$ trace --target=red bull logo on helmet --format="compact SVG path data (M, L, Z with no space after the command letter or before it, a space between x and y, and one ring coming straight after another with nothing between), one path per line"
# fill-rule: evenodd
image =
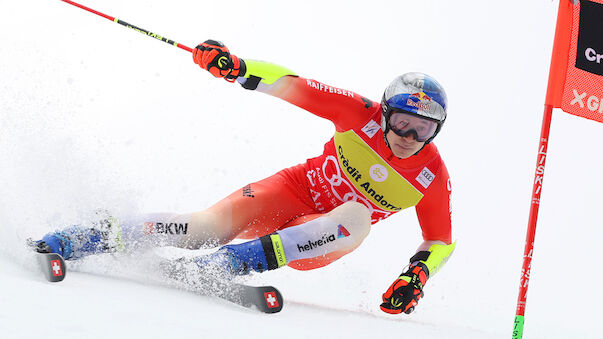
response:
M432 98L425 93L423 92L417 92L419 93L414 93L409 96L406 104L409 106L428 111L430 110Z

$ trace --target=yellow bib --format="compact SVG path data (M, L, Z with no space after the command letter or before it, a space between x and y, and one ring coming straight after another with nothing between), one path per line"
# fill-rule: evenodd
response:
M364 197L383 210L393 212L417 205L424 195L398 173L363 140L352 130L335 133L334 141L340 166L347 178Z

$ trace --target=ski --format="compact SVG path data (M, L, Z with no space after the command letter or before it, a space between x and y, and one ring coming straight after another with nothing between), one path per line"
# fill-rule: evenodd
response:
M39 268L49 282L59 282L64 279L67 271L64 259L61 255L54 253L50 253L50 250L44 242L37 242L27 238L26 242L26 246L33 251Z
M191 291L197 294L221 299L246 308L269 314L279 312L283 309L284 300L279 290L272 286L253 286L232 281L232 277L225 276L217 272L207 271L200 271L198 267L193 263L186 260L181 259L177 260L162 260L160 266L162 275L171 286L186 290Z
M66 267L64 259L59 254L53 253L35 253L40 269L46 278L50 282L58 282L62 281L65 277L66 273Z
M253 286L242 284L233 284L226 289L215 295L215 296L246 308L253 309L265 313L276 313L281 311L283 306L283 299L281 293L274 286Z
M228 278L212 272L201 272L195 264L185 260L165 260L159 260L159 271L163 277L170 285L202 295L218 298L246 308L269 314L279 312L283 309L284 300L279 290L272 286L254 286L234 282ZM49 253L46 244L28 239L27 244L34 252L40 269L49 282L59 282L64 279L67 271L65 261L61 255L54 253Z

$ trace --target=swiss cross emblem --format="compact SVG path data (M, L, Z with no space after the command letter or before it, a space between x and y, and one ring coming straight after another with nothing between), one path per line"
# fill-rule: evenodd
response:
M153 234L155 229L155 223L153 222L144 222L144 233L147 234Z
M275 308L279 307L279 303L274 292L265 292L264 294L268 308Z
M62 276L63 274L61 265L60 260L52 260L51 263L51 267L53 276Z

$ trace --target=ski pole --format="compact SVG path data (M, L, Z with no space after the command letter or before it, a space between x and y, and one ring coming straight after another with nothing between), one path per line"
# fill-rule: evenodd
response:
M102 13L90 8L69 0L60 0L62 1L85 10L103 17L107 19L129 28L153 38L175 46L192 53L192 48L188 47L154 33L130 24L126 22Z

